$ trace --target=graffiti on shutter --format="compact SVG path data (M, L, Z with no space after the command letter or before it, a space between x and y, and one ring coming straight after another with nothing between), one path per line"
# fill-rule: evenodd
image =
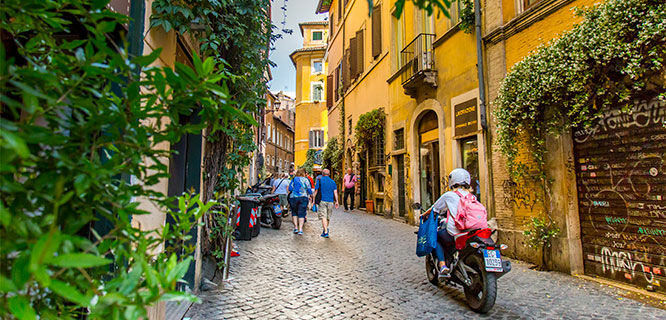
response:
M380 4L373 8L372 17L372 56L376 59L381 53L381 4Z
M650 286L658 291L666 292L666 102L654 99L636 102L631 111L626 112L616 109L604 113L602 118L591 129L578 129L573 132L580 221L585 273L630 283L644 288Z

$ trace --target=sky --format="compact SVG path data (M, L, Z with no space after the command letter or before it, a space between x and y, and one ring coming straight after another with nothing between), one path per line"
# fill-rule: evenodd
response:
M274 44L275 49L270 52L270 59L277 65L271 69L273 79L269 83L269 89L273 92L277 92L281 90L291 97L295 99L295 69L289 57L294 50L301 48L303 39L297 23L309 21L321 21L326 19L328 14L314 14L319 0L272 0L272 16L273 24L279 28L275 31L282 33L282 38L277 40ZM282 23L284 19L284 12L281 8L286 3L287 10L286 13L286 29L294 30L291 35L279 31L283 28Z

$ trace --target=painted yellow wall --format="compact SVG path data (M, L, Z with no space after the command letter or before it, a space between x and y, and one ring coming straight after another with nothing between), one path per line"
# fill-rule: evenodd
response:
M537 22L506 40L506 65L508 71L516 63L521 60L540 45L548 42L561 33L572 28L574 24L583 20L579 17L575 16L572 9L576 7L583 8L591 6L597 3L601 3L604 1L596 0L577 0L561 8L544 19ZM505 16L510 16L508 12L511 8L505 8Z

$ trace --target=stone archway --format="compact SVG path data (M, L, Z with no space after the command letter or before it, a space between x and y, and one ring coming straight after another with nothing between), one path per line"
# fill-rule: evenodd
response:
M445 176L446 169L445 160L445 127L446 129L444 111L442 106L436 99L427 99L418 105L412 114L410 125L410 136L409 151L411 155L410 164L412 191L413 192L411 202L417 202L421 203L426 195L429 200L434 203L439 195L434 192L440 192L436 186L439 186L441 178ZM421 144L422 137L427 140L425 146L429 154L430 158L422 159ZM429 170L435 170L431 176L426 171L426 176L424 181L422 181L423 172L421 167L428 170L424 161L431 161L432 165ZM410 220L413 224L416 219L410 212ZM423 207L431 205L433 203L422 203ZM437 117L433 124L433 117ZM421 123L425 120L430 123ZM431 181L427 181L429 177Z

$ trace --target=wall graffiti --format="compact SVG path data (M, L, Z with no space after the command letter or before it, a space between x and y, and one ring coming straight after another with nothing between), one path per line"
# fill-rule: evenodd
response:
M655 289L662 292L666 291L665 265L666 259L666 101L654 100L636 102L631 111L610 110L589 130L574 130L575 169L577 185L583 249L585 256L585 272Z
M539 201L538 195L533 188L529 188L519 185L515 182L511 180L505 180L502 184L503 198L503 202L505 206L510 207L514 207L517 209L525 209L532 211Z

